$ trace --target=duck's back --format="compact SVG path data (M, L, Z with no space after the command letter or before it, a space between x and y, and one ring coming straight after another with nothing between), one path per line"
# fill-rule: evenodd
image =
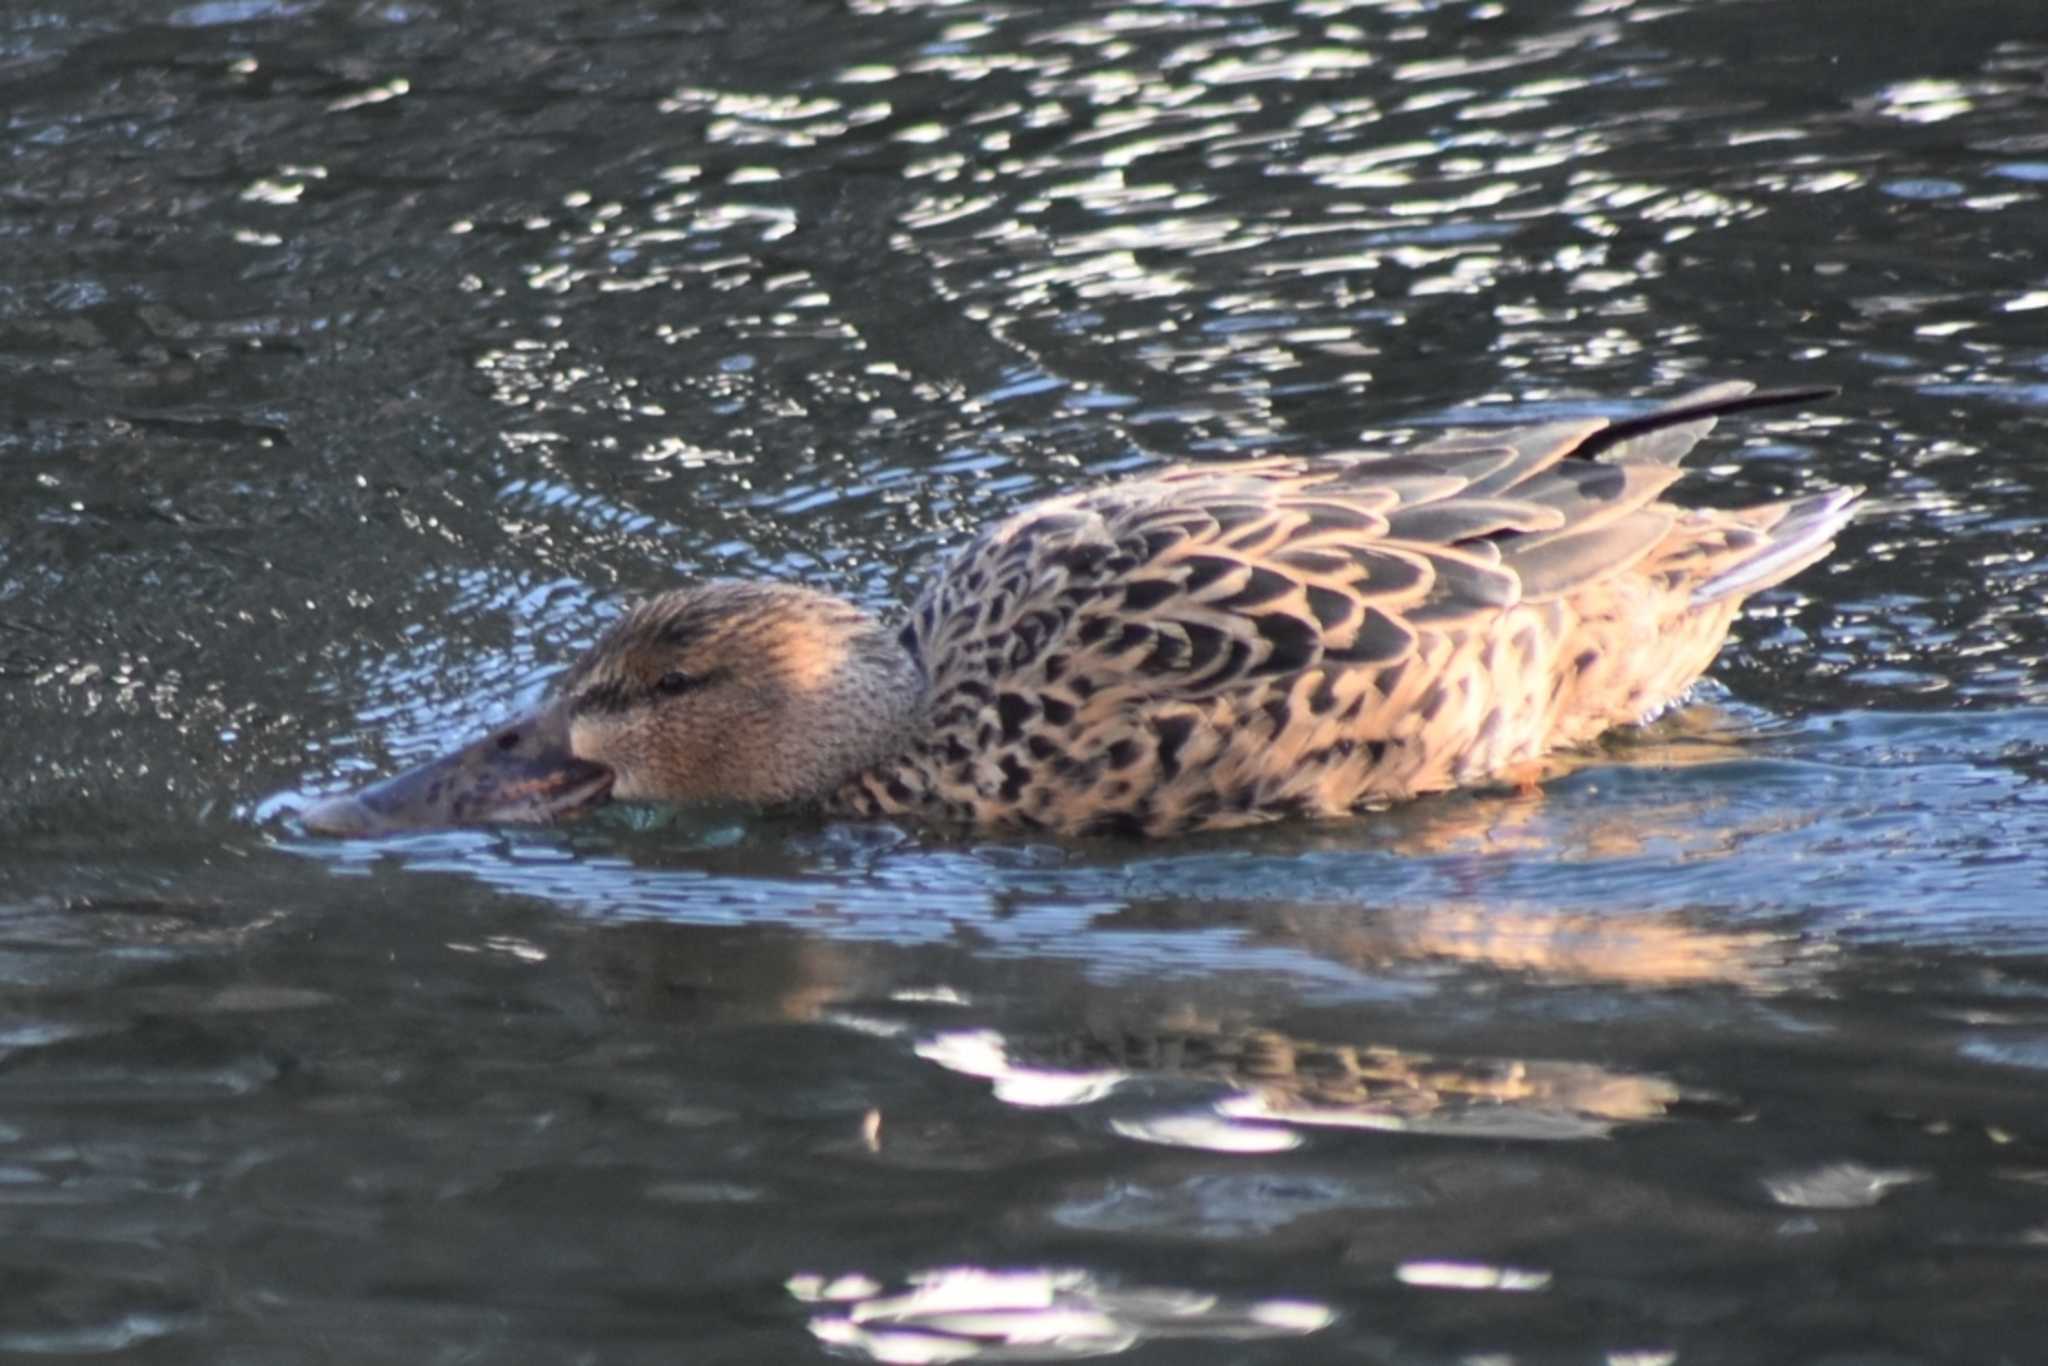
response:
M1629 422L1574 421L1442 441L1406 452L1183 467L1034 504L978 536L947 565L913 606L903 639L930 677L929 727L904 756L849 783L835 803L854 811L1085 832L1163 833L1298 815L1325 816L1482 780L1662 708L1710 663L1742 598L1826 554L1853 491L1727 512L1687 510L1659 500L1684 454L1726 413L1807 396L1724 384Z

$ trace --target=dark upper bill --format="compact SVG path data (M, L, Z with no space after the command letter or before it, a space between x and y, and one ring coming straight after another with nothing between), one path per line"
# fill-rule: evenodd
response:
M319 835L360 836L414 829L501 823L547 823L604 803L609 797L614 775L607 767L578 758L570 751L566 709L554 704L502 727L467 747L352 793L322 800L299 814L304 827Z

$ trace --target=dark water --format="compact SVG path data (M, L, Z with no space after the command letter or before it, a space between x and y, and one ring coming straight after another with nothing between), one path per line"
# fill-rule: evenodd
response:
M2048 1359L2048 133L2048 7L2005 3L917 3L49 2L0 19L0 1355L205 1362L994 1360L1864 1366ZM887 827L624 813L563 833L466 833L337 845L295 834L293 801L456 741L528 698L625 597L694 574L794 575L886 603L957 535L1035 495L1162 458L1409 441L1451 424L1601 411L1727 376L1842 386L1832 407L1724 429L1689 488L1707 500L1864 483L1872 506L1828 564L1752 605L1702 702L1531 798L1450 797L1356 824L1146 845L951 841Z

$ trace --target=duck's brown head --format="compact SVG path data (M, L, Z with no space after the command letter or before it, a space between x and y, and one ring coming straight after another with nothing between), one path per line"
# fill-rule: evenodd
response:
M316 833L349 835L434 826L555 820L611 799L660 802L732 802L760 807L820 796L862 769L885 759L906 739L922 701L923 680L915 663L881 622L845 600L796 586L722 581L663 594L628 610L561 678L547 704L463 749L358 792L318 803L300 817Z

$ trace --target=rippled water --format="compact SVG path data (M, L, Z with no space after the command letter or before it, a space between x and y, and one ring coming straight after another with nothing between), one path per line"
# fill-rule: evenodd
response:
M2048 11L2029 0L1905 8L1841 2L914 4L111 2L0 15L0 393L0 1353L186 1360L1066 1360L1656 1364L2033 1362L2048 1326L2048 569ZM1706 501L1857 482L1872 505L1828 563L1751 605L1702 700L1527 797L1456 795L1357 822L1146 845L986 840L706 813L616 813L572 830L315 842L288 820L296 799L442 748L527 700L624 599L690 574L796 575L886 605L959 535L1034 496L1166 458L1409 443L1451 426L1623 410L1731 376L1843 387L1828 408L1725 425L1685 488Z

